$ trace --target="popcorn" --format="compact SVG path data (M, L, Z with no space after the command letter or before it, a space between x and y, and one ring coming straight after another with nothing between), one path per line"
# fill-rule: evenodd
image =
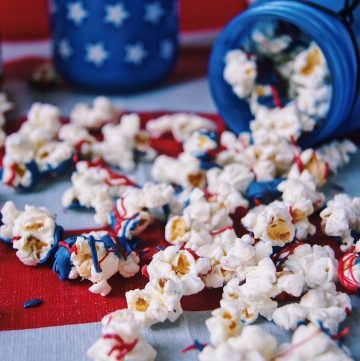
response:
M342 243L340 247L343 252L347 251L353 244L354 239L351 234L351 230L358 232L360 232L360 198L356 197L352 198L345 194L338 194L333 197L335 198L327 203L327 207L319 214L322 220L321 224L323 232L327 235L331 236L340 237Z
M200 188L204 188L206 183L206 176L204 170L201 169L201 162L196 158L186 153L181 153L177 159L165 155L161 155L156 158L153 164L151 174L156 181L177 184L185 188L192 188L196 187Z
M53 142L55 141L44 144L37 151L35 158L36 163L40 172L44 174L45 173L55 174L62 173L70 167L73 163L72 159L73 155L71 147L67 144L63 142Z
M278 189L283 192L282 197L283 201L290 207L296 234L296 239L305 240L309 234L312 235L316 233L316 227L309 222L308 218L314 211L322 206L324 199L324 195L316 190L316 185L312 178L307 177L308 173L306 172L300 175L299 179L289 179L284 181L279 184Z
M18 210L12 201L8 201L4 205L1 211L2 217L0 232L0 238L9 243L12 239L13 248L17 250L16 254L20 261L26 265L33 266L46 262L50 257L56 248L62 233L62 228L56 225L55 220L55 215L51 214L45 207L38 208L30 205L26 205L24 211Z
M276 339L271 335L267 333L258 326L245 326L240 335L236 337L230 338L226 341L215 346L207 345L199 355L199 361L222 361L228 359L239 361L245 360L254 361L259 360L270 361L274 359L277 347Z
M297 328L298 324L306 320L307 320L315 324L320 323L333 334L337 332L339 324L345 320L347 314L351 309L351 302L349 296L344 293L336 291L336 287L334 283L328 283L310 290L305 294L302 297L299 304L289 304L276 309L273 315L273 321L278 325L288 330Z
M198 159L202 159L206 160L210 152L215 150L218 146L216 137L216 133L205 130L199 130L194 132L184 141L183 146L185 152L194 156L198 158Z
M295 234L295 229L292 223L292 217L288 207L283 203L279 201L275 201L266 206L262 206L256 207L248 212L246 216L241 220L242 224L250 231L254 233L255 238L259 238L263 241L271 241L273 246L278 246L282 247L293 241Z
M113 207L113 198L121 196L129 187L135 187L136 185L132 180L120 174L115 173L100 163L91 163L83 161L77 163L76 170L72 175L71 179L72 183L72 187L65 191L62 198L62 203L65 208L78 207L95 208L95 222L103 225L108 223L109 216Z
M62 126L59 131L59 139L63 141L72 147L73 151L80 154L82 156L87 156L92 155L92 146L96 141L95 137L91 136L88 130L75 124L70 123Z
M117 272L124 273L125 278L134 274L139 270L139 266L134 268L134 263L139 262L139 258L132 253L129 255L130 259L120 262L120 254L115 240L105 231L92 232L69 238L59 244L61 246L56 253L55 257L54 270L59 273L60 280L80 278L90 280L93 284L89 289L90 292L105 296L112 290L107 281L110 278Z
M173 295L171 302L167 302L169 298L163 295L150 284L148 284L143 290L137 289L129 291L125 293L128 308L134 312L135 319L142 325L146 327L149 327L159 322L164 322L167 318L173 323L182 313L180 302L182 294L178 294L174 293L173 289L177 290L176 286L170 279L165 282L159 284L163 285L164 293L172 293Z
M94 143L92 147L93 153L97 156L105 160L109 164L121 168L125 171L129 172L135 169L135 152L137 149L149 159L152 159L156 153L151 147L143 131L140 131L140 119L138 115L134 113L135 114L123 115L119 124L106 124L102 129L104 140L98 143Z
M211 344L217 346L226 341L230 338L239 336L243 329L240 319L239 309L235 308L226 307L222 307L212 311L212 317L206 320L206 325L210 333L210 338Z
M19 132L27 138L31 142L38 146L51 140L55 138L61 126L60 119L59 109L56 107L49 104L34 103L31 107L27 115L27 120L21 127Z
M156 119L151 120L146 124L146 128L150 135L154 137L159 137L166 133L171 132L174 137L177 141L182 142L189 138L192 133L199 130L207 130L212 131L216 130L216 125L210 120L191 113L176 113L169 115L164 115Z
M225 165L223 169L215 168L208 170L206 175L207 179L208 187L208 191L211 193L216 193L219 187L219 183L225 183L231 186L239 192L244 193L248 187L250 183L254 180L255 176L250 167L246 165L236 163L232 163L234 164Z
M277 54L283 51L289 47L292 42L292 38L288 35L278 35L278 24L273 21L269 20L265 20L258 23L252 32L251 37L254 42L257 49L261 52L265 54Z
M84 103L80 103L76 104L70 115L71 122L78 126L86 128L95 129L101 128L105 123L110 122L116 119L120 112L112 103L110 99L102 96L94 98L93 102L92 107Z
M180 284L184 295L191 295L200 292L205 286L198 274L204 274L208 271L209 267L204 268L204 264L200 260L196 261L190 252L186 250L180 250L180 246L168 246L166 249L155 254L151 262L147 267L147 271L149 275L150 281L159 279L164 280L171 280L177 284Z
M350 159L349 155L356 153L357 149L355 144L348 140L345 140L341 142L333 141L318 148L317 151L319 158L327 163L332 173L336 174L339 168L349 163Z
M257 75L257 70L256 63L254 57L250 54L242 50L230 50L226 55L225 59L224 78L227 83L231 86L233 91L238 97L243 98L250 94L255 84L255 80Z
M321 329L319 325L310 322L308 325L300 325L293 334L292 341L290 344L282 344L279 348L275 359L278 361L289 361L298 360L305 361L326 359L330 360L345 361L350 361L352 360L343 349L339 347L335 341L325 332Z
M360 282L360 275L359 256L358 254L360 250L360 242L358 241L355 246L354 246L346 253L340 258L338 268L338 276L341 283L345 288L353 293L357 293Z
M151 222L153 217L149 210L162 208L167 206L172 202L174 190L171 186L164 184L159 184L145 183L142 189L138 188L129 188L116 202L115 207L110 219L111 224L118 236L130 239L134 236L139 234L146 229Z
M103 336L93 344L87 352L87 356L96 361L101 361L106 360L115 361L120 359L124 360L145 361L151 361L155 360L156 352L146 341L141 334L140 328L141 326L136 320L133 313L129 310L122 310L116 311L106 316L102 319L103 327Z
M291 252L282 264L282 269L287 270L296 274L301 274L304 278L306 288L314 288L329 282L337 282L337 271L338 263L335 257L334 251L328 246L324 246L304 244L298 244L297 247L293 248Z

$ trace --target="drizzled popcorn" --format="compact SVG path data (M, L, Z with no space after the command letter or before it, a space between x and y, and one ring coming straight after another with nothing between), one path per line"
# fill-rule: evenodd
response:
M341 249L344 253L353 245L354 239L351 233L352 230L360 233L360 198L356 197L352 198L345 194L336 194L333 200L329 201L325 209L319 214L322 220L321 224L324 234L331 236L340 237L341 243Z
M90 292L105 296L112 290L107 281L116 273L118 272L126 278L134 276L139 270L139 259L134 252L126 255L120 254L119 248L116 239L112 237L105 231L96 231L69 238L64 241L60 242L60 246L55 256L54 270L59 273L60 280L80 278L90 280L93 284L89 289Z
M2 179L3 183L17 189L28 190L32 188L44 177L48 175L56 175L64 173L70 168L73 163L73 150L68 144L57 141L56 137L61 125L60 121L58 108L48 104L34 103L29 111L26 120L18 131L8 136L5 142L5 155L3 159L3 170Z
M85 103L80 103L76 104L70 115L71 122L80 127L92 129L97 129L101 128L104 124L112 121L116 121L116 118L120 115L121 111L120 109L116 108L109 98L99 96L93 100L92 106Z
M119 310L105 316L102 320L103 327L102 332L102 337L93 344L87 352L87 356L96 361L110 360L111 361L125 360L142 361L151 361L155 360L156 352L144 338L141 333L141 326L130 310L125 309L123 310Z
M94 208L95 212L95 222L104 225L108 223L110 214L113 207L113 199L120 196L130 187L135 187L136 183L126 176L113 172L102 163L94 163L83 161L77 163L76 170L71 177L72 187L65 191L62 198L62 203L64 207L69 208L85 207L86 208Z
M300 325L295 331L292 338L292 342L289 344L282 344L279 348L275 360L278 361L289 361L298 360L305 361L327 359L327 360L348 361L352 361L351 357L347 354L346 350L340 347L330 336L318 324L310 323L307 325Z
M13 202L7 201L1 210L2 219L0 229L0 238L6 242L12 242L13 248L17 250L16 254L20 261L26 265L33 266L46 262L55 250L62 234L62 228L56 225L55 220L55 216L46 209L42 207L38 208L30 205L26 205L24 211L18 210Z
M195 114L187 113L177 113L170 115L165 115L147 122L146 127L151 136L155 137L159 137L162 135L170 132L174 137L177 141L182 142L186 140L193 132L200 130L208 130L212 131L216 130L216 125L210 120Z
M302 296L300 302L286 305L278 308L273 315L273 321L278 325L288 330L290 329L294 330L301 323L307 320L316 324L320 322L327 329L333 334L337 332L339 324L344 320L351 310L351 302L349 297L346 293L336 291L336 287L334 283L328 283L310 290Z
M102 129L102 133L104 138L102 142L94 143L92 149L94 156L105 160L109 165L118 167L128 172L134 170L135 166L135 157L137 156L151 160L155 157L156 153L150 146L148 134L144 131L140 131L140 117L136 114L129 114L122 116L119 124L106 124Z
M209 345L205 347L199 355L199 361L220 361L228 359L239 361L246 360L253 361L260 360L269 361L274 358L277 348L277 343L274 337L263 330L258 326L248 326L243 328L239 336L229 338L226 341L214 346Z

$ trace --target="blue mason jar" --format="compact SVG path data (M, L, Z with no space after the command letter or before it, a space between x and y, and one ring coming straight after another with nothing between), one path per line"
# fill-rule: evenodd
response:
M237 48L242 45L255 23L265 19L278 19L294 25L308 35L318 44L327 60L332 82L332 96L330 109L326 118L309 134L301 140L301 146L310 146L332 138L339 137L349 134L354 130L360 127L360 96L359 92L360 62L359 57L360 35L360 6L356 7L357 1L329 0L314 0L310 1L288 0L264 0L256 3L245 12L233 19L221 33L213 48L209 65L209 80L211 92L218 109L225 121L232 130L238 133L249 129L249 122L253 118L247 102L238 98L233 92L230 86L224 81L223 72L225 65L224 56L229 50ZM341 12L344 8L344 3L353 4L355 9Z
M59 73L72 84L97 91L130 91L141 90L157 83L166 77L173 67L177 57L178 47L178 0L52 0L50 5L54 63Z

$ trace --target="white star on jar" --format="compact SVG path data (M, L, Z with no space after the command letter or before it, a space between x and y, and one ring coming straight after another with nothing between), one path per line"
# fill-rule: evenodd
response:
M58 44L58 51L61 57L65 59L69 58L72 55L73 51L68 40L69 39L61 39Z
M67 17L68 19L72 21L77 25L81 25L83 21L88 15L88 13L84 8L81 2L74 2L72 3L67 5L68 10Z
M85 60L90 63L92 63L96 66L102 66L104 62L108 57L109 59L109 55L104 46L102 43L94 43L96 44L91 44L87 45L86 50L86 56Z
M145 8L145 11L144 20L149 22L155 24L159 22L161 17L164 15L164 11L159 2L155 2L144 6L146 7Z
M123 3L118 3L114 5L107 5L105 9L106 13L106 15L104 21L106 23L112 24L117 27L119 27L123 25L124 21L130 17L130 15L126 10Z
M169 59L173 55L174 49L174 45L172 41L170 40L165 40L160 43L160 54L161 58L165 59Z
M126 53L125 58L125 62L130 63L137 65L141 65L143 61L146 56L147 56L147 52L144 47L142 43L135 43L137 44L127 45L125 49Z

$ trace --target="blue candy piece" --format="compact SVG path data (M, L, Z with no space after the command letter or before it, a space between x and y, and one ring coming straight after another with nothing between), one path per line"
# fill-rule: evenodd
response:
M276 179L271 181L253 181L249 186L246 192L247 198L251 201L259 200L260 201L270 202L278 198L282 194L277 188L280 183L284 181L284 179Z
M10 238L0 238L0 242L1 241L5 243L11 243L12 239ZM4 224L2 222L2 217L3 217L1 213L0 214L0 225Z
M26 309L35 307L39 306L44 303L44 301L40 299L34 299L24 302L23 308L24 307Z
M54 238L54 242L52 246L45 256L41 259L39 260L39 264L43 264L44 263L53 255L55 251L58 247L58 244L61 239L63 235L63 231L64 231L62 227L58 225L55 225Z

